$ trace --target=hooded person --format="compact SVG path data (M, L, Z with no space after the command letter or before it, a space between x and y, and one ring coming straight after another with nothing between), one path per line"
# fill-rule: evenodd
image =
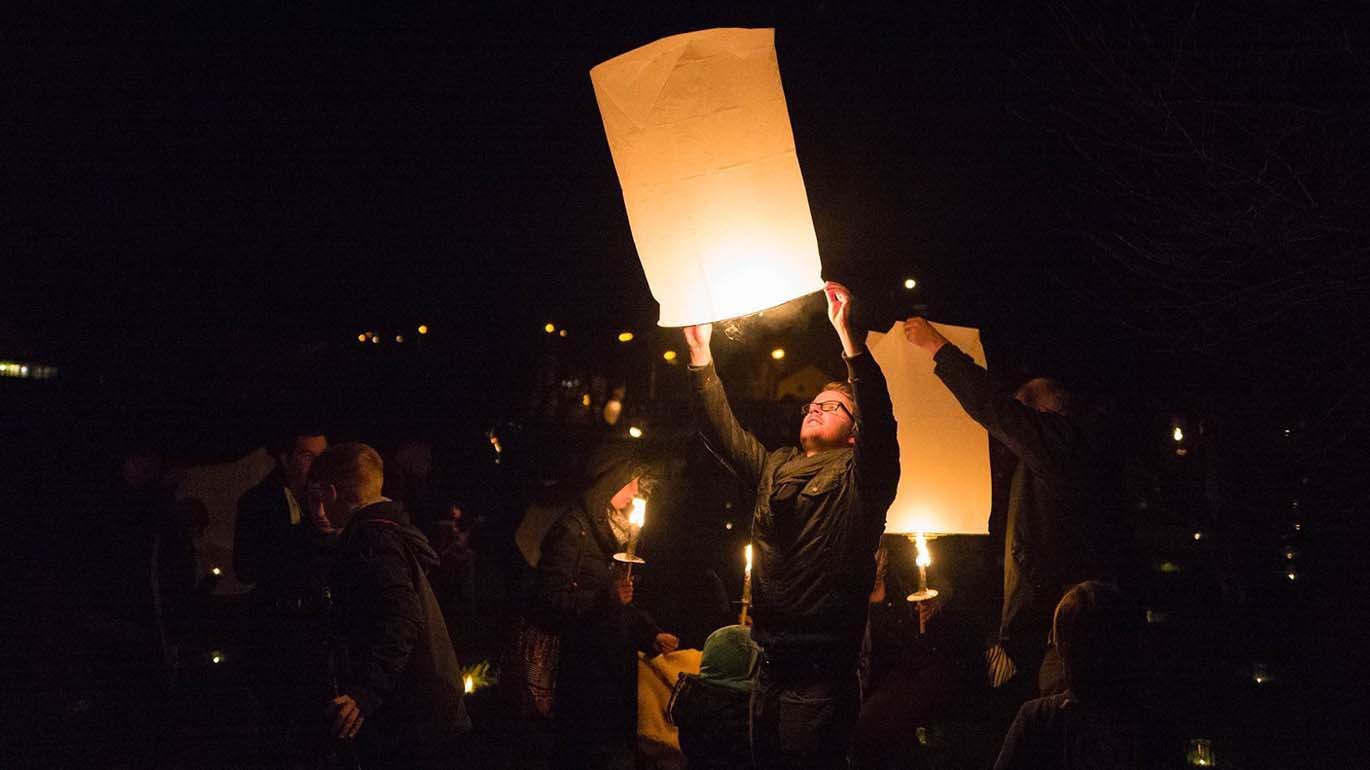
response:
M731 625L715 630L707 639L702 651L700 672L697 676L683 675L670 706L671 718L678 727L681 750L693 770L740 770L752 767L749 733L749 703L753 688L752 677L759 650L751 638L750 628L742 625Z
M624 550L629 536L628 514L634 497L639 497L644 468L627 445L611 443L598 448L587 461L585 491L553 527L543 543L537 581L536 602L543 625L561 634L560 659L553 706L557 746L555 766L570 768L633 768L636 739L637 697L637 651L653 655L674 650L679 639L660 630L648 614L633 605L633 586L630 578L611 556Z
M472 728L464 705L461 672L441 611L425 573L439 562L423 533L413 526L402 504L382 497L382 458L365 444L354 443L334 445L315 460L310 475L315 514L342 528L330 582L336 606L335 626L344 656L337 669L339 692L331 703L330 732L335 738L354 739L364 767L431 767L451 758L457 740Z

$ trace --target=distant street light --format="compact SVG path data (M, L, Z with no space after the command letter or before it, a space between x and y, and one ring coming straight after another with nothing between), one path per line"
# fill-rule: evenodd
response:
M673 362L677 359L677 355L676 351L672 350L666 350L663 354L663 359L668 362Z
M417 332L421 335L426 335L429 331L429 327L424 324L420 324L417 328Z
M555 332L556 328L554 324L549 322L543 328L546 333L551 334Z
M632 332L628 331L623 331L618 336L618 341L622 343L627 343L632 341L635 336Z
M630 427L628 432L631 437L637 439L643 437L643 432L640 428L636 426Z
M917 283L915 279L910 277L905 279L903 283L905 290L912 290L916 287Z
M561 329L558 333L559 337L566 338L568 335L568 331L565 329Z
M359 342L365 343L369 336L365 333L361 333L357 335L357 337Z
M395 338L395 342L398 343L403 343L405 338L401 335L396 335Z
M374 344L378 344L382 341L378 336L373 333L370 336L370 341Z

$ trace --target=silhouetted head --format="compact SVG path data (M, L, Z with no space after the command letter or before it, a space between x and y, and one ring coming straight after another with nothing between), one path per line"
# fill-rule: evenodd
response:
M1067 591L1056 607L1053 624L1053 639L1062 659L1067 685L1076 696L1087 702L1117 702L1132 692L1139 669L1142 653L1142 624L1138 608L1115 585L1099 581L1088 581L1076 585Z

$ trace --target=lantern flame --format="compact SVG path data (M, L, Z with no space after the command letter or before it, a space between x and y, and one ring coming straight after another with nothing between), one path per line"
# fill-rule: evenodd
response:
M748 575L752 572L753 556L753 546L749 543L744 547L745 571Z
M916 558L916 565L921 568L925 568L931 565L932 561L925 536L922 532L915 535Z
M641 529L645 524L645 512L646 502L644 498L638 497L632 498L632 508L629 517L629 525Z

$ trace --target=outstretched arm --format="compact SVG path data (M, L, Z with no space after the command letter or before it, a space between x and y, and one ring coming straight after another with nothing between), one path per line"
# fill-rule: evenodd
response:
M1060 451L1070 446L1071 426L1068 419L1058 414L1038 411L995 389L986 370L944 337L923 318L915 317L905 321L905 336L916 346L931 354L936 365L935 372L969 415L1037 472L1050 473L1064 461Z
M897 427L886 381L881 370L851 329L850 318L852 299L850 291L841 284L829 281L825 287L829 318L842 344L857 411L855 458L857 482L870 511L878 511L882 519L896 492L900 473Z
M696 415L697 428L712 452L751 485L759 482L764 467L766 448L739 424L732 412L725 392L714 367L710 347L712 324L685 327L684 334L690 357L691 405Z

